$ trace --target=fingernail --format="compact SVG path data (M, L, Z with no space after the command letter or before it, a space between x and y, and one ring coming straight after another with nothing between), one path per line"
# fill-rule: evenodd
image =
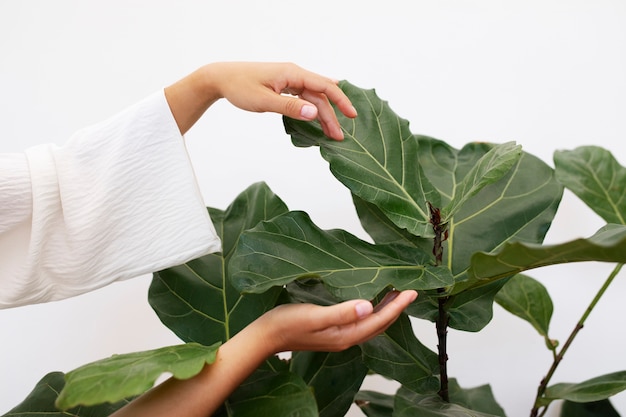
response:
M315 106L306 104L302 106L300 114L302 118L309 120L315 118L317 114L317 110Z
M373 311L373 307L371 303L367 302L361 302L357 304L356 304L355 308L358 318L362 318L368 315Z

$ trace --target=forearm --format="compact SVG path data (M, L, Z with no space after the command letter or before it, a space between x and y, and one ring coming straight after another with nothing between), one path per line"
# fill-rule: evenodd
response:
M272 354L270 347L263 343L262 327L253 323L222 345L219 349L214 363L205 366L201 373L190 379L182 380L171 378L135 400L112 415L112 417L170 417L174 416L195 417L206 417L212 415L224 402L228 397L265 359Z

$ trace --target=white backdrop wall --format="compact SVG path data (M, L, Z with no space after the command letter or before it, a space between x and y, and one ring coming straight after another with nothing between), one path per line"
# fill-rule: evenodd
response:
M458 149L470 141L516 141L552 166L552 152L593 143L608 148L626 165L626 3L621 0L535 0L517 1L485 0L416 1L322 0L308 3L289 1L110 0L106 2L2 0L0 6L0 151L16 152L43 142L63 143L75 130L107 117L207 62L232 60L293 61L306 68L368 88L374 87L399 115L411 121L412 131L443 139ZM0 311L0 414L17 404L43 375L52 370L68 371L87 362L118 353L148 349L179 342L152 313L146 300L149 275L60 302ZM364 238L346 190L333 178L315 149L295 149L284 133L279 115L245 113L221 101L187 134L187 143L207 205L223 209L249 184L263 180L293 209L306 210L321 228L341 227ZM450 372L466 388L489 382L509 417L527 416L537 384L549 366L550 356L531 326L496 307L494 321L480 334L450 332ZM553 380L572 382L626 368L626 333L623 329L625 282L620 276L588 321ZM555 304L551 337L564 340L610 270L609 265L582 264L571 267L552 267L531 273L548 287ZM556 242L592 234L603 222L567 192L560 212L546 240ZM416 322L416 333L434 349L435 336L432 324ZM379 379L369 379L366 387L392 392L394 385ZM626 394L613 397L618 410L626 414Z

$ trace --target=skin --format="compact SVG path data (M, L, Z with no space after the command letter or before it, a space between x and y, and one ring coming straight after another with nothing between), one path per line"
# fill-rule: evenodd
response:
M261 316L219 348L215 362L204 367L200 374L190 379L180 380L172 378L157 386L111 416L117 417L140 416L163 417L167 416L206 417L214 413L237 387L268 357L279 352L304 350L315 351L340 351L368 340L385 331L418 295L414 290L392 292L385 302L383 307L375 311L371 303L365 300L351 300L332 306L323 307L310 304L291 304L279 306Z
M235 389L265 360L276 353L292 351L340 351L364 342L385 331L417 296L415 291L391 291L375 309L368 300L353 300L325 307L308 304L281 305L264 314L222 345L219 349L214 363L205 366L199 374L187 380L170 379L152 389L115 413L114 417L163 416L206 417L215 412ZM181 133L185 134L214 102L223 98L243 110L255 112L273 112L302 120L319 120L326 135L333 140L343 140L343 134L332 107L331 102L346 116L352 118L357 116L356 111L335 80L310 72L290 63L214 63L202 67L165 89L166 98Z
M337 81L311 72L290 63L255 63L233 62L231 63L212 63L202 67L165 89L165 95L182 134L186 133L213 103L222 98L227 99L230 103L243 110L254 112L276 112L300 120L319 120L326 135L330 138L337 140L343 140L343 133L330 103L332 101L344 115L352 118L356 117L357 113L350 101L337 85Z

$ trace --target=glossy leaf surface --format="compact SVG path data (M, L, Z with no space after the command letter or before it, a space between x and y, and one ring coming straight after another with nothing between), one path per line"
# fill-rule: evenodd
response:
M529 323L544 337L548 337L548 332L553 310L553 303L545 287L540 282L526 275L518 274L510 279L497 294L495 299L498 304L511 313L521 318Z
M500 415L471 410L459 404L444 402L438 395L430 395L418 394L409 390L405 387L401 387L396 395L395 400L393 417L415 417L413 416L427 417L503 417Z
M452 278L447 269L423 264L428 256L401 246L373 245L359 239L344 231L338 230L324 231L315 226L304 212L291 212L267 222L262 223L242 235L236 252L229 264L233 282L238 289L245 292L263 292L272 287L285 285L297 279L308 278L317 278L322 280L332 294L340 299L364 298L371 299L389 285L399 289L415 289L438 288L452 283Z
M319 146L322 155L330 164L330 168L334 175L356 195L365 200L375 204L399 227L405 229L418 236L432 236L427 201L438 207L440 202L438 194L423 174L417 161L418 145L409 128L408 122L397 115L392 111L387 102L380 99L373 90L363 90L343 80L339 85L350 98L359 115L356 119L350 119L336 112L346 138L342 141L332 141L325 137L318 123L305 122L284 118L284 122L287 133L291 135L295 146Z
M563 263L593 261L626 263L626 225L609 224L602 228L592 236L586 239L576 239L572 241L560 244L550 245L526 244L519 242L506 243L500 250L490 254L481 252L474 255L469 273L471 282L482 284L538 267Z
M213 362L219 345L205 346L194 343L166 347L148 351L117 355L88 364L82 366L66 374L66 383L59 395L56 405L61 409L67 409L80 405L90 406L107 402L114 403L143 393L152 387L160 376L166 372L179 379L187 379L199 373L205 365Z
M210 208L210 215L218 234L222 241L223 252L210 254L179 266L155 273L149 292L149 302L164 324L186 342L197 342L207 345L220 341L226 341L256 318L274 306L279 293L277 288L262 294L241 295L230 283L227 266L229 260L242 232L254 226L259 222L287 212L287 206L263 183L257 183L242 192L225 211Z
M130 401L125 399L114 403L108 403L91 406L79 406L63 411L59 410L54 404L59 394L65 385L65 375L60 372L53 372L44 376L37 384L31 393L18 405L6 413L1 417L65 417L69 416L78 417L106 417L125 405Z
M626 224L626 168L620 165L609 151L596 146L583 146L573 150L561 151L556 151L554 155L555 169L558 180L575 194L608 223Z
M580 383L561 383L548 387L542 401L551 401L561 399L576 402L593 402L603 400L623 391L626 390L626 371L620 371L590 379Z

